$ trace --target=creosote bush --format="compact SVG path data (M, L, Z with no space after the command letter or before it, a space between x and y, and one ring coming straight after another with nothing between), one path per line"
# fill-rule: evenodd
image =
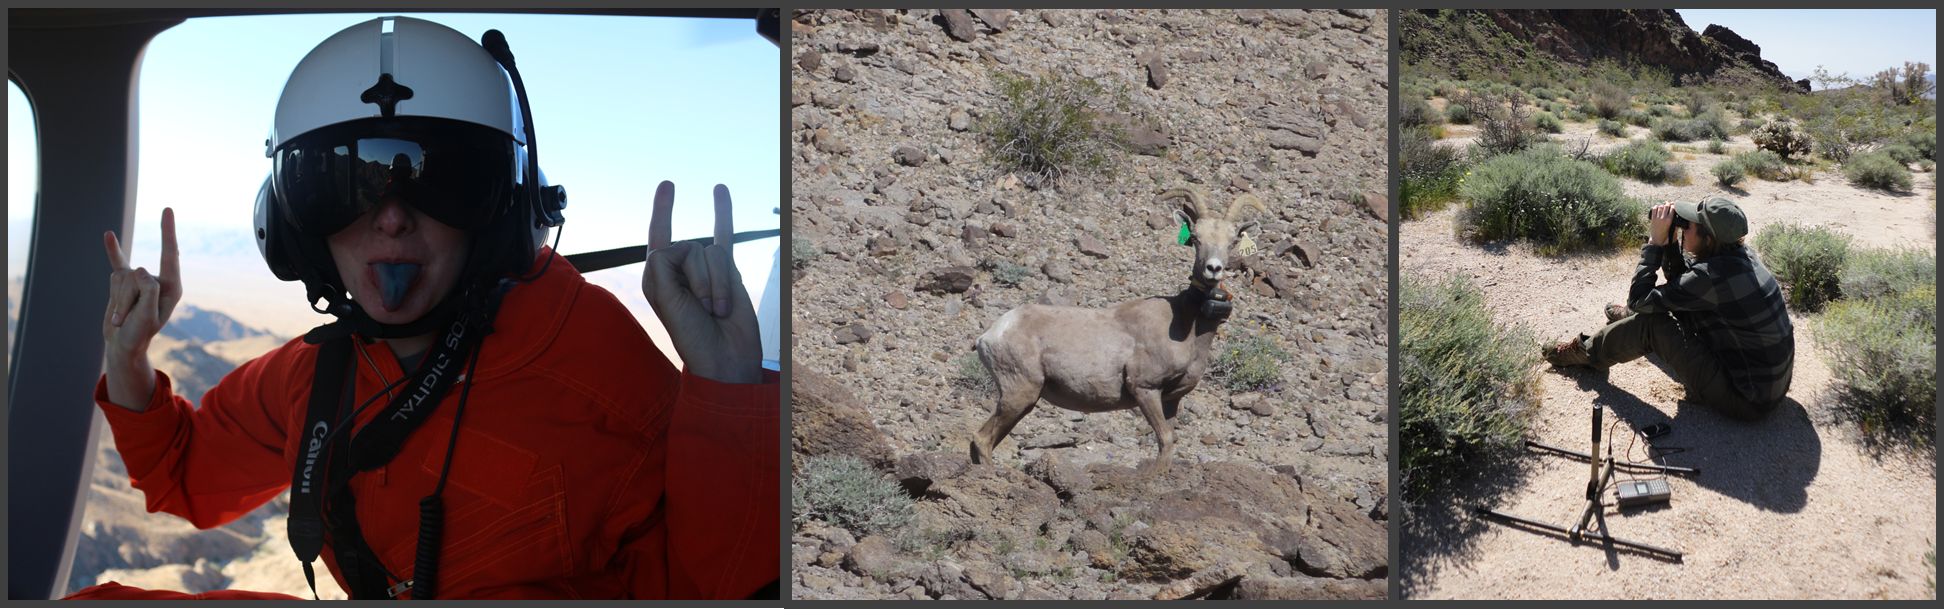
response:
M1461 221L1474 229L1476 239L1526 238L1539 243L1546 250L1564 251L1587 247L1604 247L1638 240L1644 233L1645 206L1640 201L1624 196L1618 181L1591 163L1572 159L1556 145L1544 144L1517 154L1501 155L1473 168L1458 188L1461 196L1472 203Z
M1456 189L1465 172L1465 165L1452 147L1434 145L1435 136L1431 127L1401 128L1399 147L1399 199L1401 213L1407 218L1415 219L1426 213L1443 209L1444 205L1456 197Z
M1630 97L1626 91L1613 84L1604 82L1594 84L1592 91L1592 106L1597 115L1606 119L1614 119L1632 107Z
M1538 343L1524 326L1497 324L1485 302L1484 294L1463 275L1454 275L1440 282L1405 274L1400 292L1398 371L1400 379L1399 401L1400 475L1405 499L1415 502L1429 497L1436 489L1493 452L1515 448L1523 438L1537 400Z
M1929 445L1936 434L1936 295L1934 285L1909 292L1866 299L1846 299L1832 304L1816 322L1816 337L1823 346L1831 372L1844 383L1851 410L1868 433L1890 430L1902 431L1899 441Z
M1744 179L1745 173L1739 163L1733 160L1725 160L1715 165L1711 170L1720 184L1727 187L1733 187Z
M1726 153L1726 144L1724 140L1719 137L1712 138L1708 145L1708 151L1712 154L1720 155Z
M1426 100L1414 98L1403 98L1399 112L1398 123L1401 128L1410 128L1427 125L1441 124L1444 120L1430 105Z
M995 108L980 119L979 134L986 140L989 158L1003 171L1017 171L1028 184L1034 186L1069 174L1110 173L1118 151L1125 147L1126 134L1123 127L1103 120L1103 111L1111 109L1127 115L1130 105L1125 87L1110 89L1089 78L1050 73L1032 77L994 72L992 78L999 97Z
M792 479L793 520L800 524L814 519L851 531L861 537L893 530L902 527L911 520L913 501L891 477L874 470L858 457L847 455L823 455L804 458L799 473Z
M1558 117L1549 112L1546 112L1535 115L1534 124L1537 130L1549 133L1557 134L1563 132L1563 126Z
M1898 143L1885 146L1879 150L1883 153L1887 155L1900 164L1907 165L1914 163L1923 158L1917 149L1907 144Z
M1666 147L1657 141L1649 139L1638 139L1630 142L1625 146L1611 150L1600 158L1601 166L1615 175L1633 178L1652 183L1675 181L1671 180L1667 170L1670 158L1670 154Z
M1625 124L1617 121L1609 120L1600 120L1598 123L1598 129L1600 133L1618 138L1622 138L1626 137Z
M1472 114L1471 109L1464 105L1455 103L1448 105L1446 112L1446 118L1449 123L1454 124L1470 124L1472 121Z
M1843 165L1844 176L1852 183L1861 186L1886 190L1907 192L1913 189L1913 182L1907 167L1882 151L1852 155Z
M1760 259L1785 289L1789 304L1809 310L1820 310L1824 304L1841 296L1839 274L1848 256L1851 237L1822 226L1808 227L1791 223L1776 223L1763 228L1755 237L1753 244L1760 255Z
M1735 161L1754 176L1764 180L1777 181L1784 179L1784 164L1781 158L1773 151L1765 150L1758 150L1736 154Z
M1847 299L1864 299L1889 297L1934 288L1936 275L1935 256L1932 252L1916 247L1898 247L1894 248L1867 248L1851 252L1847 257L1841 273L1841 295Z

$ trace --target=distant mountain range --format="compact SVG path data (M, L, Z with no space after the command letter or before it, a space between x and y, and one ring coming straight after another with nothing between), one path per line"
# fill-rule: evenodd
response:
M149 355L152 365L170 376L175 393L199 403L202 395L236 367L285 343L288 339L264 330L246 326L226 314L189 305L180 307L150 345ZM16 323L23 278L15 277L8 280L8 310L9 352Z
M269 332L244 326L239 322L223 313L205 310L189 304L176 312L162 330L162 335L196 345L261 336L270 336Z

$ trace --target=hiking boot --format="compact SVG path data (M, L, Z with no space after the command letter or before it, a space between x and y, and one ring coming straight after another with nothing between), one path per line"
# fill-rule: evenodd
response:
M1606 320L1610 324L1633 315L1633 312L1625 305L1610 303L1604 310Z
M1551 364L1557 367L1582 366L1591 366L1590 356L1584 344L1585 334L1574 338L1563 341L1543 350L1544 358Z

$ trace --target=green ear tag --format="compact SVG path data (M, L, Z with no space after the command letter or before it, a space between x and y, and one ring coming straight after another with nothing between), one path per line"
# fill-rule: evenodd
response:
M1190 228L1188 224L1182 224L1178 237L1178 243L1185 246L1188 242L1191 236Z

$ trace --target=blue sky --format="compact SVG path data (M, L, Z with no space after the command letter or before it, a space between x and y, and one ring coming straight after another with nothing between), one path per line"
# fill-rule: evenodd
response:
M712 187L726 183L737 203L736 230L776 229L779 203L778 49L745 20L523 15L405 14L445 24L477 40L488 28L501 30L518 60L533 108L543 169L551 182L568 187L570 204L559 250L574 253L645 244L653 189L662 179L676 182L675 238L703 237L712 233ZM185 303L229 312L248 324L292 336L329 319L305 309L300 284L275 281L249 239L253 198L270 165L262 149L279 93L292 68L315 44L344 28L381 14L195 18L158 35L147 49L140 80L140 164L133 254L136 264L153 267L158 259L161 208L175 208L184 255ZM9 277L23 273L33 188L31 116L18 90L9 86ZM770 239L737 246L737 258L753 298L760 298L778 241ZM639 292L640 264L588 276L622 298L644 320L652 318Z
M1852 77L1865 79L1883 69L1902 66L1905 61L1927 63L1936 71L1936 9L1854 10L1807 9L1797 10L1772 9L1754 10L1677 9L1688 26L1700 33L1710 24L1720 24L1761 47L1761 58L1775 63L1782 72L1797 80L1807 78L1819 64L1833 76L1847 72Z

